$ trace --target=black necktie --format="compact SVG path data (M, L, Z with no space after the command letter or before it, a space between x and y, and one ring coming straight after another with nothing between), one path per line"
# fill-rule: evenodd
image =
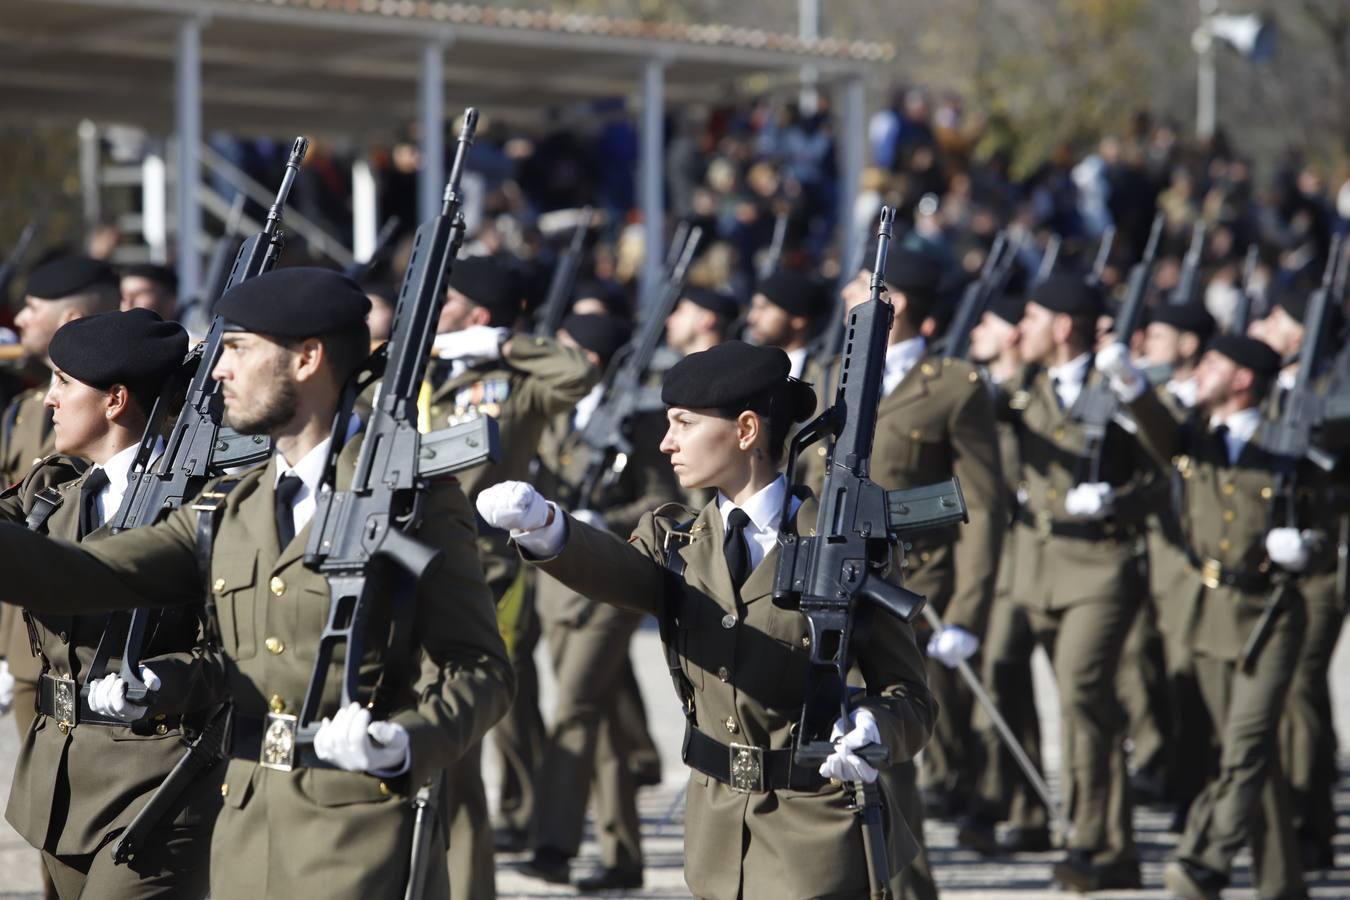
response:
M738 593L751 571L750 553L744 528L750 524L750 518L742 509L734 508L728 516L727 531L724 542L724 552L733 585Z
M1221 459L1225 465L1231 465L1232 461L1227 442L1227 438L1229 434L1229 429L1227 425L1221 424L1214 429L1212 433L1215 441L1222 454Z
M80 499L79 538L83 538L97 529L102 523L98 509L97 498L102 489L109 485L109 479L104 469L100 468L95 468L90 471L81 488Z
M293 508L296 497L305 483L298 475L288 474L280 479L276 487L275 506L276 525L279 547L284 550L295 537L295 530Z

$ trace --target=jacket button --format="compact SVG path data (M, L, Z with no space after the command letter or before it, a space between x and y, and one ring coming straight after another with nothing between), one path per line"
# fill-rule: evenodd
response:
M60 640L64 643L69 643L69 638L67 631L60 631L59 636Z
M720 681L724 683L729 682L729 670L725 667L719 667L717 674Z
M224 578L217 578L213 584L213 589L216 593L225 590L226 582Z
M724 723L726 728L729 733L734 734L738 732L739 728L734 719L729 716Z
M1225 509L1222 514L1222 518L1225 523L1232 523L1235 519L1236 515L1234 511L1230 509Z
M220 793L222 797L228 797L229 789L228 783L222 783L220 789Z
M267 637L264 642L266 648L272 655L279 655L284 652L285 646L284 642L280 639L276 637Z
M1218 545L1220 551L1226 552L1231 549L1231 543L1228 539L1224 538L1219 540Z
M929 551L921 551L919 555L920 560L922 563L926 563L930 561L931 555Z
M911 440L918 441L922 436L922 432L916 429L909 431L909 437Z
M279 577L273 577L269 583L269 588L274 595L279 597L284 595L286 587L284 580Z
M1055 501L1058 497L1058 492L1055 488L1051 487L1046 489L1045 494L1048 500Z
M809 649L811 645L811 637L808 635L804 635L800 641L801 646L805 649Z
M162 736L167 734L168 728L166 724L162 723L155 726L155 734Z
M1236 490L1235 484L1229 483L1225 483L1222 487L1222 493L1226 496L1233 496Z
M729 629L734 628L737 623L737 619L735 615L731 614L725 614L721 621L721 624L724 629Z
M380 795L386 797L390 795L391 791L386 782L381 781L378 786L378 788Z
M1270 500L1273 496L1273 491L1270 486L1266 486L1261 489L1260 495L1263 500Z
M286 707L286 702L279 694L273 694L269 701L269 707L273 713L282 713Z

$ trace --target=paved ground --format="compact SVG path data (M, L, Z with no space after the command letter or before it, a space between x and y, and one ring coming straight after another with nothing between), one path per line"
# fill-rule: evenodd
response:
M641 801L647 869L647 889L630 895L653 898L688 898L682 877L682 769L678 757L683 721L674 700L654 628L638 634L633 651L652 722L665 755L665 783L642 793ZM956 847L954 828L946 824L929 822L926 832L943 898L970 900L1028 900L1066 896L1048 886L1053 855L1028 855L1010 863L990 863ZM1161 888L1161 868L1177 838L1166 831L1170 816L1155 810L1141 809L1136 818L1146 890L1096 895L1150 900L1167 896ZM39 898L35 856L5 824L0 821L0 898ZM1338 842L1338 871L1331 878L1311 885L1314 898L1350 898L1350 755L1342 757L1342 776L1338 798L1342 835ZM520 858L502 857L497 886L502 899L574 895L572 889L549 886L521 876L514 870ZM1350 641L1342 641L1333 667L1337 724L1343 748L1350 748ZM1052 773L1058 753L1057 723L1050 714L1054 708L1054 687L1043 659L1038 661L1036 692L1042 713L1045 750ZM0 804L6 799L17 744L11 722L7 720L0 724ZM1245 869L1236 876L1240 887L1225 894L1226 900L1255 896L1245 885ZM595 847L588 840L577 868L584 870L595 862ZM543 686L546 708L553 685L547 682Z

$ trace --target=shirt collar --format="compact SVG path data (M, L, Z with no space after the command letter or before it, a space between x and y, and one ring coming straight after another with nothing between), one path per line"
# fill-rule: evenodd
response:
M778 530L786 487L785 477L780 475L773 481L767 485L739 506L748 516L758 530ZM725 530L730 512L738 506L729 498L719 491L718 498L718 507Z
M114 495L120 495L125 493L128 482L130 470L140 446L139 442L125 448L117 453L103 464L97 467L103 469L108 479L108 491Z
M898 368L908 371L921 358L927 347L926 340L922 335L901 341L889 346L886 352L885 361L886 368L891 370Z
M1064 383L1081 383L1085 377L1087 368L1091 362L1091 355L1085 352L1072 360L1057 366L1053 366L1048 369L1048 373L1053 382Z
M1250 407L1230 414L1226 419L1211 418L1210 423L1211 430L1215 430L1221 426L1227 426L1229 438L1240 442L1244 444L1249 442L1263 420L1259 407Z
M786 352L790 362L790 376L799 379L803 376L808 354L808 347L800 347Z
M331 444L331 438L326 438L313 448L293 466L289 466L281 454L277 454L277 466L274 487L285 475L293 473L299 477L312 494L317 494L324 472Z

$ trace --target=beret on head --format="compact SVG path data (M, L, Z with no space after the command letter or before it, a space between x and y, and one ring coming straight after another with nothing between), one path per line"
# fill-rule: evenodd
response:
M1214 337L1209 343L1207 349L1218 353L1230 359L1239 366L1253 370L1256 374L1267 377L1272 377L1278 374L1282 361L1278 353L1268 345L1258 339L1237 335L1222 334Z
M1301 324L1305 322L1311 293L1316 289L1304 280L1292 281L1276 279L1271 282L1268 290L1270 306L1282 308L1288 315Z
M938 293L944 274L944 267L939 260L928 254L902 247L893 246L888 251L885 263L884 279L889 287L902 293L930 297Z
M368 297L373 296L379 298L391 307L395 306L401 288L399 284L391 281L382 281L367 280L360 282L361 289Z
M728 294L715 290L695 287L686 289L683 293L681 299L686 299L698 306L713 312L720 317L728 321L735 320L740 312L740 307L735 298Z
M1150 308L1148 322L1168 325L1182 332L1192 332L1205 341L1216 331L1216 322L1201 303L1172 304L1165 303Z
M741 341L728 341L706 350L688 355L667 371L662 388L662 400L666 405L697 409L752 410L773 419L785 414L791 422L804 421L815 411L816 397L810 385L789 377L791 363L786 353L778 348L752 345Z
M50 342L49 355L55 366L72 377L95 388L106 389L116 384L123 384L134 390L155 388L182 364L188 348L188 334L179 324L162 320L158 314L146 309L133 309L122 312L110 312L75 319L58 329Z
M228 330L248 332L289 339L313 337L345 330L363 324L372 304L358 284L341 273L326 269L309 267L295 267L275 270L247 280L225 292L218 302L215 311L226 320Z
M26 286L26 294L40 300L57 300L77 295L98 288L118 288L118 277L114 269L105 262L84 256L74 256L55 259L37 266L29 273Z
M487 309L491 316L491 324L495 326L510 326L521 314L525 288L524 278L517 270L496 257L477 256L455 260L449 279L449 286L463 294L475 305Z
M561 324L561 329L566 331L581 347L600 356L603 362L607 364L620 349L627 344L632 335L632 328L627 322L614 316L593 314L581 315L574 314L566 317Z
M610 315L625 317L630 316L630 304L621 287L617 284L596 279L578 281L572 295L572 303L587 299L597 299Z
M819 282L805 274L792 270L780 269L767 277L756 286L755 292L763 295L772 303L792 315L814 318L825 313L828 307L829 298L824 288Z
M146 279L162 286L172 293L177 293L178 283L177 274L171 269L165 266L151 263L127 265L121 268L121 277L137 277Z
M1106 309L1100 291L1086 283L1081 276L1069 273L1053 274L1031 290L1028 300L1037 304L1053 312L1076 316L1098 316Z
M1005 292L992 301L988 308L988 312L1008 323L1014 325L1018 324L1024 316L1026 301L1025 297Z

